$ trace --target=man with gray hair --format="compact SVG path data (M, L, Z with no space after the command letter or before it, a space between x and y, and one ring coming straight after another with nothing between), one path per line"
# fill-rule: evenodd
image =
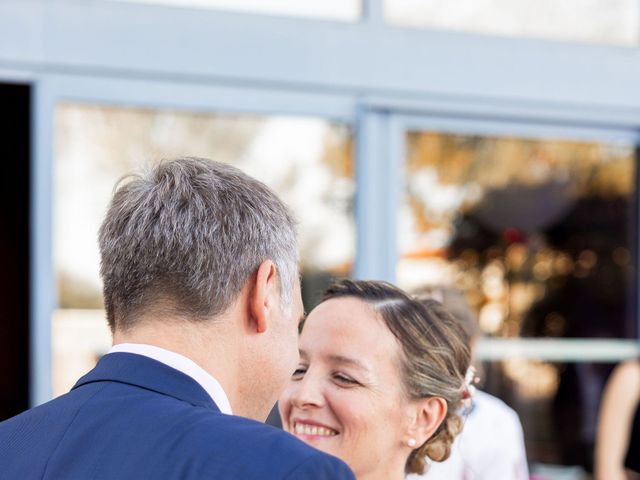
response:
M0 471L5 479L257 479L354 479L343 462L310 448L287 433L254 421L264 420L298 362L297 328L303 314L293 221L286 207L266 186L231 166L197 158L183 158L161 163L146 176L131 177L117 188L99 234L105 305L114 346L87 375L81 378L69 393L0 424Z

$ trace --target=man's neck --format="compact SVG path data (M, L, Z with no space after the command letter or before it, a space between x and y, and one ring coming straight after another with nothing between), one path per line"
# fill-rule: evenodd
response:
M234 413L242 415L241 403L238 398L239 383L241 380L239 368L239 360L235 346L236 342L231 332L227 332L222 323L198 324L190 323L186 326L184 321L177 322L153 320L155 321L142 321L134 327L124 332L116 329L113 336L113 345L125 343L152 345L181 355L191 360L219 382L228 398Z

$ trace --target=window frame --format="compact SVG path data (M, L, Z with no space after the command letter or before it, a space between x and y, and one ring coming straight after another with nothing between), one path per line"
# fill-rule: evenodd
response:
M34 148L34 166L32 179L31 240L31 323L30 401L32 406L44 403L52 397L52 315L56 305L57 294L54 281L55 275L53 263L53 221L52 204L54 200L53 182L56 105L62 102L76 102L137 108L164 109L230 114L284 115L312 117L338 122L352 127L353 99L346 96L322 93L318 94L249 88L181 83L177 86L170 82L92 77L88 78L63 75L51 75L36 82L33 112L35 123ZM356 250L356 263L369 263L371 259L363 258ZM360 226L355 217L358 239Z

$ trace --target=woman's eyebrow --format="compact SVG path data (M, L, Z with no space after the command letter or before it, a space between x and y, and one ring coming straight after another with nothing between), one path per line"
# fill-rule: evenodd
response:
M326 357L330 362L340 364L346 365L353 366L365 372L370 373L371 369L358 359L341 355L330 355ZM302 349L299 350L299 355L301 359L308 359L307 353Z
M329 355L329 360L336 363L350 365L348 366L353 366L367 372L370 370L364 363L359 360L355 358L348 357L341 355Z

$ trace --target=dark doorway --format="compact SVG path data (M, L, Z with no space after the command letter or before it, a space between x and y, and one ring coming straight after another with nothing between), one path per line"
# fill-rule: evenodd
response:
M0 189L0 219L2 226L0 230L0 421L15 415L29 407L29 316L30 240L29 236L30 214L30 107L31 87L27 85L8 84L0 83L0 134L2 149L2 179Z

